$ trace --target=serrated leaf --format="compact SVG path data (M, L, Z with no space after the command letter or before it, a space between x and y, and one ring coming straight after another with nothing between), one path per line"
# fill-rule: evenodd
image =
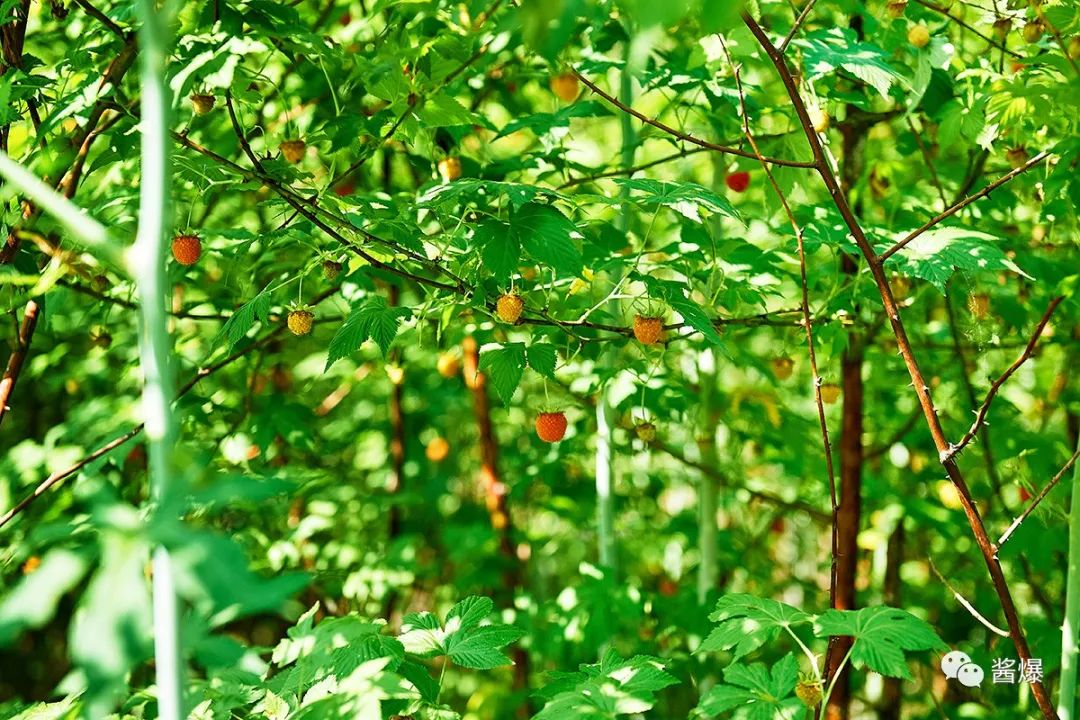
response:
M508 225L499 221L488 219L477 225L475 236L481 247L481 258L484 265L500 283L506 284L519 265L521 250L520 242L515 234L511 232Z
M523 206L511 216L510 228L525 253L538 262L548 265L564 276L575 276L581 273L583 266L582 255L572 237L577 233L575 225L554 206L530 203Z
M349 355L370 339L377 344L384 357L397 334L401 321L412 316L411 309L399 307L390 307L383 297L371 297L353 308L351 313L335 334L329 345L327 361L324 371L329 369L335 362Z
M679 681L668 673L662 660L646 656L637 656L625 661L610 650L600 664L583 666L580 672L571 674L559 674L556 678L557 688L570 688L550 694L538 693L550 698L540 713L534 716L534 720L563 720L567 718L616 718L621 715L648 712L656 702L655 693Z
M557 353L556 349L553 345L545 343L535 343L529 347L527 353L527 361L529 366L538 373L546 377L554 378L557 361Z
M747 718L766 720L777 718L796 720L804 716L806 709L798 698L792 694L798 679L798 665L793 655L788 654L774 665L771 671L762 663L755 663L750 665L734 664L724 670L725 683L714 687L702 697L697 709L706 716L713 717L737 708L742 708Z
M231 315L219 332L219 337L225 337L230 348L247 335L257 319L264 324L268 322L271 300L268 285L251 300L240 307Z
M403 618L401 631L398 638L408 653L421 656L433 656L445 653L445 634L436 616L428 612L410 613Z
M883 98L887 98L892 82L904 79L887 61L887 54L876 45L858 42L853 31L845 28L834 27L809 33L803 38L795 41L803 50L803 57L808 79L816 79L840 69L872 86Z
M777 601L748 594L730 594L719 598L714 611L709 617L711 621L719 623L701 645L701 651L731 650L735 659L742 657L776 639L782 631L810 624L812 617L798 609Z
M569 126L571 120L575 118L611 116L612 112L608 107L596 101L590 100L571 104L552 113L537 113L513 120L504 127L496 137L497 139L521 130L528 129L532 131L537 135L543 135L550 132L554 129L565 128Z
M727 199L704 187L695 183L663 181L646 178L617 178L613 180L622 188L629 191L634 199L648 207L657 205L671 208L683 216L697 223L702 223L705 219L702 210L728 217L739 219L739 214Z
M494 607L493 601L489 598L481 596L470 596L456 603L447 614L444 626L448 632L454 632L465 629L469 629L477 626L490 615Z
M945 645L930 625L902 609L886 607L874 607L851 611L828 610L814 622L814 632L818 637L849 636L854 638L851 654L851 662L857 667L866 667L885 676L912 679L905 660L905 652L945 649Z
M503 404L508 406L524 372L526 365L526 349L524 343L511 343L501 346L487 346L481 350L480 367L486 373Z
M896 266L906 274L929 281L943 294L948 280L957 269L975 272L998 272L1004 270L1016 273L1026 278L1031 279L1017 264L1007 257L997 244L999 239L991 235L959 226L940 226L926 231L898 252ZM897 235L897 240L902 239L903 235Z

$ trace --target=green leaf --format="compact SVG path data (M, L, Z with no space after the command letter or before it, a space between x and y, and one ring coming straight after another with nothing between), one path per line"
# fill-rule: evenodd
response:
M271 303L268 283L254 298L237 309L229 318L219 332L219 337L223 336L227 339L230 349L245 336L253 326L256 318L265 325L268 321Z
M814 635L824 638L834 636L849 636L854 638L851 654L851 662L857 667L866 667L873 671L887 676L908 679L912 678L905 661L905 652L945 649L945 645L930 625L902 609L886 607L873 607L852 611L828 610L814 622Z
M554 378L557 361L557 353L556 349L553 345L545 343L535 343L528 347L527 356L527 361L529 366L538 373L549 378Z
M781 632L812 623L812 616L789 605L767 598L761 598L748 594L731 594L721 597L709 619L719 624L701 644L701 651L732 651L735 660L775 640Z
M572 238L577 234L575 225L553 206L529 202L512 215L510 225L511 231L518 240L524 252L538 262L548 265L564 276L575 276L580 274L583 268L582 254Z
M582 666L580 672L556 675L554 692L539 692L540 696L550 698L533 720L564 720L568 718L598 718L613 719L619 716L648 712L656 702L655 693L679 681L667 672L665 664L661 660L647 656L638 656L625 660L610 650L599 664Z
M875 45L857 42L854 32L845 28L833 27L829 29L812 32L794 42L803 49L804 65L809 80L816 80L838 69L842 70L870 85L884 98L888 98L889 89L894 81L902 80L902 76L888 63L886 53Z
M493 219L486 219L476 227L476 238L482 249L481 254L482 263L500 283L506 284L519 265L521 250L520 241L507 224Z
M497 136L497 139L524 129L529 129L537 135L544 135L555 129L561 129L569 127L571 120L575 118L598 117L610 116L614 113L605 105L596 101L591 100L574 103L560 109L553 113L537 113L514 120L507 124Z
M0 603L0 647L10 645L23 630L43 627L54 616L59 599L80 583L90 564L84 555L67 549L59 548L47 552L37 569L24 577Z
M614 182L630 192L633 198L647 207L660 206L671 208L683 216L697 223L702 223L707 216L702 210L728 217L739 219L739 214L727 199L700 185L694 183L663 181L644 178L615 178ZM623 200L617 199L609 202L617 203Z
M697 709L707 717L713 717L737 708L744 708L745 717L757 720L772 720L778 718L797 720L805 715L806 709L798 698L792 694L798 679L798 666L793 654L788 654L773 666L771 672L762 662L749 665L733 664L724 670L725 683L715 686L703 696Z
M519 628L501 625L487 625L453 634L447 640L448 653L451 660L457 664L467 668L486 669L513 664L509 657L500 651L501 648L521 638L525 634Z
M470 596L458 602L447 614L445 623L446 629L450 632L472 628L477 626L490 615L494 607L493 601L489 598L481 596Z
M949 279L957 269L973 272L986 272L997 273L1003 270L1013 272L1029 279L1033 279L1003 253L998 245L999 239L991 235L959 226L938 226L927 231L896 253L899 262L894 261L898 269L906 274L929 281L943 294ZM895 236L898 242L907 233Z
M504 405L509 405L513 395L524 373L526 365L526 349L524 343L511 343L501 346L486 346L481 349L480 367L488 376L499 397Z
M324 371L328 369L337 361L353 352L369 339L375 341L384 357L397 334L401 321L412 317L412 309L397 307L389 307L384 298L376 296L368 299L355 307L331 340L326 365Z

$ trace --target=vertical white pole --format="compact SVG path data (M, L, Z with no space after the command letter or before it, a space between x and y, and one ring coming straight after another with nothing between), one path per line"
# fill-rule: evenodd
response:
M1061 720L1076 720L1076 714L1078 662L1080 662L1080 461L1074 466L1071 502L1069 516L1069 543L1065 613L1062 634L1061 674L1057 714ZM1078 449L1080 449L1080 438L1078 438Z
M148 448L152 502L168 505L171 496L176 428L171 406L175 391L171 363L171 342L167 328L166 296L167 288L165 269L168 237L171 228L170 203L171 182L169 122L171 99L164 79L169 45L170 0L162 8L153 0L140 0L142 24L139 32L141 64L141 182L138 233L127 258L138 287L141 319L139 337L140 360L144 381L142 404ZM171 558L165 547L156 547L153 553L153 606L158 716L164 720L181 720L183 713L181 682L182 676L177 604Z

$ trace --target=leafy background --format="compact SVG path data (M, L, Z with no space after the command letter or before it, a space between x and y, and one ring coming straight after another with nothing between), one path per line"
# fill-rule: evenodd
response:
M855 561L858 613L829 610L829 490L799 307L802 287L795 235L758 162L751 157L713 152L633 118L580 83L571 102L552 92L551 79L573 68L610 95L683 134L747 151L730 55L739 68L751 127L764 155L807 163L810 149L778 78L731 3L611 1L435 2L177 2L176 41L166 73L174 98L175 229L200 235L204 255L193 268L169 264L184 496L167 512L150 512L140 417L135 287L46 216L24 221L18 196L6 185L3 229L20 247L0 268L3 349L15 349L19 319L31 297L44 308L0 434L0 507L9 508L46 478L122 437L0 529L0 705L5 717L155 717L148 555L160 543L176 557L190 706L195 718L797 717L808 712L793 692L834 633L852 634L852 717L1017 717L1035 712L1027 687L944 684L936 660L945 647L961 648L984 666L1015 651L956 602L955 591L999 625L998 604L952 486L945 480L867 269L813 170L772 167L803 231L819 371L826 386L842 384L842 359L857 347L864 395L861 516ZM912 2L894 19L883 2L817 1L787 48L805 99L833 117L822 139L876 248L886 249L950 204L1007 173L1017 157L1053 154L899 251L886 266L949 438L962 436L991 381L1014 360L1052 297L1066 296L1030 359L1003 389L978 440L959 458L993 537L1002 532L1075 448L1080 400L1071 370L1077 344L1077 147L1076 5L1065 2ZM4 2L5 31L28 11L25 47L2 63L0 116L6 152L54 185L81 162L74 200L121 238L133 233L138 213L138 81L131 65L140 17L132 2ZM1068 492L1057 488L1000 552L1033 648L1054 684L1060 652ZM615 557L601 560L597 491L598 403L609 406ZM701 488L716 483L715 575L701 590ZM791 31L799 5L761 0L745 6L777 40ZM537 441L532 419L550 406L566 410L571 429L557 446ZM664 345L644 348L631 337L633 315L658 312L669 326ZM284 332L284 314L301 303L315 312L315 332L302 338ZM526 301L522 323L497 322L496 297L513 289ZM282 140L306 141L299 164L281 157ZM836 444L846 397L825 409ZM213 94L213 111L194 114L190 94ZM462 177L447 182L438 163L458 157ZM1049 31L1026 43L1022 27L1041 18ZM906 39L917 23L932 33L921 50ZM751 175L743 193L724 183L735 172ZM651 442L634 432L644 419L658 428Z

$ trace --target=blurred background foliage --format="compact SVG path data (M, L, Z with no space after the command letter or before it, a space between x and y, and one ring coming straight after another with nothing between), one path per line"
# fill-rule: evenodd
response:
M153 718L147 548L162 542L177 555L195 717L529 717L565 687L630 666L650 687L625 689L626 704L542 717L688 717L732 657L700 650L717 596L735 592L775 598L814 614L829 607L829 489L799 307L801 290L796 238L756 158L710 152L635 119L627 136L622 111L566 73L572 68L641 113L698 138L747 150L731 63L739 63L752 129L766 155L806 163L810 152L781 84L732 3L613 1L436 2L218 0L177 3L177 41L167 73L175 99L176 230L199 235L203 255L191 268L170 262L172 330L180 397L183 524L147 511L146 453L137 434L58 483L0 529L0 708L5 716L60 717L76 712ZM993 406L988 429L959 459L993 538L1002 532L1076 448L1080 396L1070 368L1077 349L1077 7L1071 2L815 2L787 51L807 103L832 119L822 135L866 232L881 249L1043 150L1053 155L925 235L886 265L947 434L959 439L990 384L1019 355L1051 297L1067 298ZM843 358L857 345L864 429L854 594L860 606L902 606L982 665L1015 652L956 601L956 592L999 626L998 605L954 488L944 477L871 278L813 170L773 166L806 237L807 287L834 446L843 420ZM52 473L61 473L141 422L134 286L70 242L48 216L24 222L18 198L6 189L3 229L19 246L0 266L3 349L16 352L19 322L31 297L43 308L0 434L0 508L8 509ZM74 200L123 238L138 218L138 83L126 73L139 20L130 2L0 4L8 29L28 12L21 54L4 58L0 110L6 152L54 184L83 162ZM1064 481L1001 552L1033 650L1053 678L1060 657L1068 494ZM948 686L925 653L897 697L878 673L853 672L851 717L1014 717L1035 712L1026 686ZM409 635L471 595L495 600L481 618L512 626L511 667L447 660ZM615 564L599 560L596 403L611 405ZM718 483L716 577L699 597L699 491L703 480ZM804 5L760 0L744 8L781 39ZM669 325L664 343L644 347L628 329L640 314L660 313ZM564 409L570 430L555 446L535 438L536 413ZM524 298L523 322L499 323L494 300L510 290ZM314 332L298 338L284 330L286 312L302 305L315 313ZM303 694L328 678L373 706ZM283 158L282 141L304 140L298 163ZM213 95L213 109L198 113L192 95ZM923 48L908 39L913 26L930 30ZM770 665L791 648L761 650ZM72 139L94 138L84 158Z

